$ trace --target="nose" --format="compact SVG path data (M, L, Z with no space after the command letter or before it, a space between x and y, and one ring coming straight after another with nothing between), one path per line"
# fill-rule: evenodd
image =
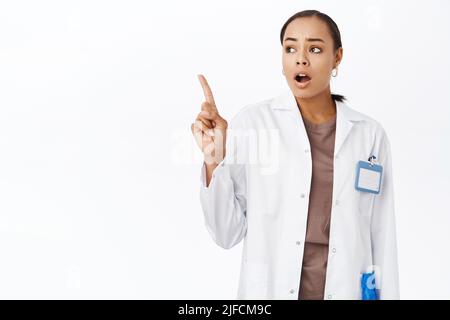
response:
M309 65L309 62L306 56L306 53L303 52L303 50L300 50L298 56L297 55L297 60L296 64L298 65L307 66Z

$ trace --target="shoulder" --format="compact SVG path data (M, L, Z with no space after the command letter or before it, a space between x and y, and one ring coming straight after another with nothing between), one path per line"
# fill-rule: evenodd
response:
M293 108L296 109L297 107L295 100L290 92L284 92L280 95L268 98L243 106L231 120L236 126L244 126L253 120L270 113L276 109L283 109L288 110ZM336 102L340 114L347 119L351 121L364 131L369 134L377 140L387 140L387 135L384 128L380 122L369 115L357 110L357 108L345 101L341 102Z
M269 98L245 105L239 109L235 116L231 118L230 123L230 127L244 127L257 118L264 114L270 113L270 108L273 102L276 97L271 97L273 98Z

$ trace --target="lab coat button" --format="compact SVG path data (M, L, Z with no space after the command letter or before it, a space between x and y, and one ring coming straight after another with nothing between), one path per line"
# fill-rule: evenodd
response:
M290 292L292 294L296 291L293 289L291 289Z
M300 197L303 198L305 198L305 194L303 193L301 193Z
M332 248L332 252L335 253L336 253L336 248Z
M309 149L305 149L304 151L305 153L309 153Z
M338 201L340 200L336 200L335 203L336 206L338 206L340 202Z
M330 300L333 298L331 294L329 294L327 298Z
M296 244L299 245L302 243L300 241L296 241Z

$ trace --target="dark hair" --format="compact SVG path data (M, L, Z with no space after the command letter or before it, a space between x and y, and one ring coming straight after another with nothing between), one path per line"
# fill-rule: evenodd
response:
M336 50L343 46L342 45L340 33L339 29L336 23L326 14L316 10L305 10L296 13L287 20L284 24L281 30L280 35L280 41L283 46L283 40L286 29L289 24L294 20L298 18L307 17L316 17L327 24L329 30L334 43L334 49ZM346 99L343 95L335 94L331 94L332 100L341 102Z

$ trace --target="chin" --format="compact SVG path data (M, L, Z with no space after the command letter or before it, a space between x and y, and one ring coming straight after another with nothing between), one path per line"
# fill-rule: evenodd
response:
M307 99L315 97L318 94L316 94L310 90L310 88L301 89L296 87L290 89L293 92L294 96L303 99Z
M290 87L291 91L294 95L295 96L302 99L308 99L313 98L320 95L321 93L321 91L316 89L316 88L309 86L305 88L302 89L297 87L296 84L292 84Z

